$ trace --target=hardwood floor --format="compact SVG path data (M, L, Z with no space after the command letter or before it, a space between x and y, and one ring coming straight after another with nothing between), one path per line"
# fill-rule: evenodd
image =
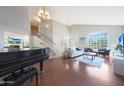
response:
M111 60L106 58L104 63L101 68L92 67L82 62L75 61L74 59L68 59L56 58L54 59L46 60L44 63L43 73L40 75L39 76L39 85L48 86L54 86L52 85L62 86L71 85L69 86L78 85L88 86L97 85L103 85L101 86L108 85L124 85L124 76L120 76L116 74L114 74L112 68L112 64Z

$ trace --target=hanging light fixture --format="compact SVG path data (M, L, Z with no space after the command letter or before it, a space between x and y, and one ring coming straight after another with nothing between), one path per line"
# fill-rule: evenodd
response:
M40 11L39 9L38 15L41 20L45 20L50 19L50 15L48 10L47 9L46 10L44 6Z

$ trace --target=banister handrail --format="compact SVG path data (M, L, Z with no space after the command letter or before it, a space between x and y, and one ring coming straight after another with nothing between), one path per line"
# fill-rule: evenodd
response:
M42 43L47 46L45 47L49 47L49 48L53 53L54 55L56 51L57 53L58 49L55 43L49 39L44 35L39 32L37 35L39 38L40 39L44 41L46 43Z
M39 36L45 38L45 40L46 40L52 44L57 45L51 40L47 38L49 37L47 37L41 33L39 32L38 31L38 35L41 35Z

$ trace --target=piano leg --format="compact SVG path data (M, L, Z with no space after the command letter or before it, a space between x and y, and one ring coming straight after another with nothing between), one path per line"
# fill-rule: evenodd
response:
M42 74L43 70L43 59L40 63L40 74Z
M36 86L38 86L38 72L36 75Z

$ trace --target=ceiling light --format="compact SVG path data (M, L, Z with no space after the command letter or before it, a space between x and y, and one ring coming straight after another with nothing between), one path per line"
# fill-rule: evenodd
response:
M46 20L50 18L50 16L49 11L44 8L46 7L43 7L40 11L39 9L38 16L39 16L41 20Z
M46 28L49 28L49 25L47 23Z

